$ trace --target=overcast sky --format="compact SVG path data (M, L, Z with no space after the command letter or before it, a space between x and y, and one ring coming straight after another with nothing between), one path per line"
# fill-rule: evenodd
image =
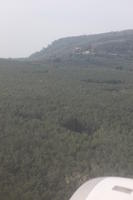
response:
M54 40L63 37L77 35L97 33L127 29L133 29L133 0L0 0L0 57L21 57L28 56L33 52L38 51L43 47L45 47Z

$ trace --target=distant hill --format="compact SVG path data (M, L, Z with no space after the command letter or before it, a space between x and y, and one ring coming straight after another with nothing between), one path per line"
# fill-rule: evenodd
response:
M46 48L44 48L39 52L37 52L33 54L28 58L31 60L47 60L60 61L60 59L71 59L80 55L80 57L85 56L105 56L122 57L120 56L132 57L133 55L133 30L124 30L126 31L114 32L104 33L100 34L90 35L79 36L64 38L55 41L50 45Z

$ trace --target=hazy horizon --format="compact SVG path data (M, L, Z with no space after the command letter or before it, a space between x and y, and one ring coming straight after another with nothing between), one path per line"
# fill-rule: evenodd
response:
M40 50L45 47L53 41L63 37L94 34L107 32L114 31L119 31L129 29L133 29L133 14L132 10L133 6L133 1L129 0L111 0L113 1L105 0L48 0L27 0L29 1L23 0L24 1L16 0L1 0L0 15L1 34L0 41L0 58L19 57L26 57L35 52Z

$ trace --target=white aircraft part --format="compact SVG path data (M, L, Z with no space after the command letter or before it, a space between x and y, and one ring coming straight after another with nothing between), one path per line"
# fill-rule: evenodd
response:
M106 178L101 178L93 179L87 182L80 187L74 194L71 198L70 200L133 200L133 179L124 178L112 177L104 177Z

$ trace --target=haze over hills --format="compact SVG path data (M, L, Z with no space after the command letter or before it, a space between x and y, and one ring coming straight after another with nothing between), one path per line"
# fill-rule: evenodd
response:
M126 31L114 32L104 33L100 34L90 35L79 36L64 38L55 41L50 45L46 48L44 48L39 52L37 52L33 54L29 57L31 61L32 60L52 60L54 61L71 59L76 58L74 57L78 55L87 56L117 56L122 57L120 56L132 57L133 55L133 30L124 30Z

